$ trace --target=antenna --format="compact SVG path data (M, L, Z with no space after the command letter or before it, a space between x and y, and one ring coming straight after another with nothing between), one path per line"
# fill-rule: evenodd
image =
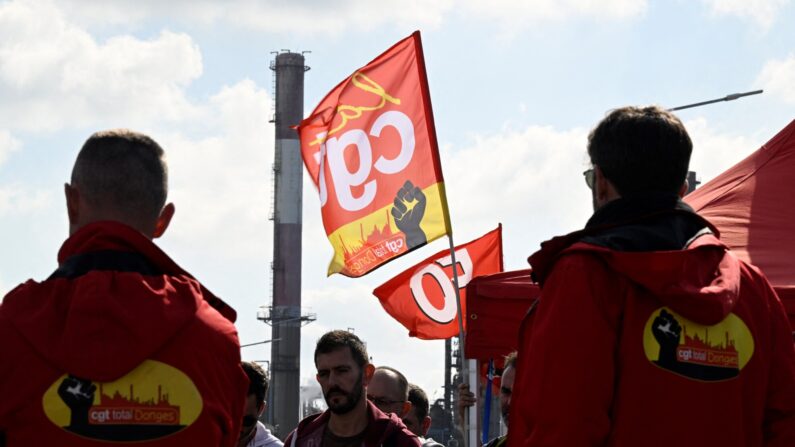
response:
M675 111L690 108L726 101L732 101L746 96L755 95L763 93L763 90L750 91L750 92L730 94L722 98L705 101L686 105L675 107L667 110L671 111Z

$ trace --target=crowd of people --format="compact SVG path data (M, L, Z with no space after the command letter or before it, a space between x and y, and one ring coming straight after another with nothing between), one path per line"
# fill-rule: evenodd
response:
M586 147L592 167L583 174L593 197L594 213L583 229L548 241L528 259L543 293L517 335L517 352L506 357L499 396L508 435L495 438L487 446L795 446L795 347L783 307L761 271L737 258L720 240L719 231L682 201L693 142L679 119L659 107L625 107L610 112L590 133ZM168 175L163 149L149 137L126 129L94 133L81 149L64 190L70 234L58 253L58 268L44 281L28 281L8 293L0 307L0 446L66 445L79 447L133 442L149 446L282 446L260 421L267 407L268 376L257 363L241 362L234 311L152 243L168 229L176 207L167 201ZM393 367L372 365L364 342L351 332L334 329L320 337L313 357L328 410L303 419L283 442L290 447L440 446L426 436L431 423L427 394ZM476 395L463 385L459 391L462 408L473 403Z

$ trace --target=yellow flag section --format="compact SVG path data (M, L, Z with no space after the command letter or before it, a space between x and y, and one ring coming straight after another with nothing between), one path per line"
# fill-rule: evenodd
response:
M348 276L360 276L395 257L408 251L410 242L406 235L412 232L403 221L408 221L410 216L397 221L391 212L395 205L391 204L363 218L345 225L333 232L329 237L335 252L327 274L342 273ZM420 218L416 234L435 235L432 240L447 233L445 219L446 209L443 199L444 195L442 183L437 183L415 194L418 198L406 203L406 214L416 213ZM420 212L419 207L424 207L424 212Z
M319 192L324 227L335 252L327 274L339 273L353 277L361 276L397 257L449 233L450 225L419 33L415 32L351 75L326 95L310 116L298 126L304 163Z

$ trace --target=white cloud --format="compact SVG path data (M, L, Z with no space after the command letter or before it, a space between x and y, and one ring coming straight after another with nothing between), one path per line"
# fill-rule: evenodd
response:
M55 204L55 200L51 191L29 189L19 185L4 186L0 186L0 217L23 217L39 213L48 212Z
M445 15L452 9L454 2L450 0L385 0L376 2L364 0L353 0L330 2L311 0L286 2L275 0L256 1L252 0L237 0L221 2L209 0L174 0L166 2L154 0L120 1L109 2L101 0L72 0L69 10L75 19L92 26L114 24L135 24L150 18L168 18L173 20L210 25L222 23L268 32L288 32L306 35L319 34L337 35L351 30L362 31L371 31L386 25L392 25L435 28L440 25Z
M767 62L758 75L754 84L764 89L767 94L790 104L795 104L795 54L791 54L783 60L771 60Z
M463 11L465 15L482 19L492 20L500 24L504 32L509 34L533 24L546 21L559 21L578 17L602 20L626 20L641 16L647 11L647 0L506 0L493 0L486 2L478 0L463 0Z
M19 150L22 145L20 141L12 136L10 132L0 129L0 166L2 166L12 152Z
M774 22L780 10L789 5L792 0L701 0L708 5L712 14L717 15L728 15L750 20L754 22L763 29L768 29Z
M236 259L266 257L272 224L268 219L268 206L270 194L270 170L273 157L273 126L267 124L271 108L271 96L249 79L230 86L225 86L204 105L201 112L205 117L207 137L197 137L193 134L177 133L166 134L158 139L166 151L170 168L170 198L178 206L170 236L177 243L189 248L194 241L201 241Z
M691 158L690 169L696 172L698 178L703 184L720 174L755 151L773 135L741 135L716 129L703 118L696 118L684 123L693 142L693 152Z
M108 127L130 126L143 127L155 122L172 122L197 118L196 107L185 97L184 88L202 73L201 52L189 36L165 31L154 38L143 40L128 36L118 36L100 42L66 18L54 4L44 1L16 2L0 3L0 95L4 100L0 107L0 119L8 128L28 131L57 130L69 127L101 124Z
M556 21L572 17L591 17L597 19L620 20L633 18L643 14L647 8L647 0L494 0L487 2L479 0L384 0L380 1L356 0L325 2L306 0L292 2L240 0L221 2L206 0L176 0L165 2L154 0L122 1L109 2L101 0L71 0L60 4L70 4L69 13L76 21L91 26L107 26L111 24L134 25L152 18L164 19L209 25L225 23L260 31L309 35L319 34L336 35L351 31L360 32L372 31L385 26L392 26L437 29L450 15L459 14L494 21L515 30L534 22L545 21Z
M513 242L505 247L507 268L526 268L524 258L537 248L539 243L549 237L577 229L583 225L591 211L591 197L580 173L588 166L585 148L587 137L584 129L558 130L551 127L531 126L519 131L508 130L497 133L475 137L471 144L458 150L443 149L442 157L451 215L458 244L494 228L500 220L504 225L505 240Z

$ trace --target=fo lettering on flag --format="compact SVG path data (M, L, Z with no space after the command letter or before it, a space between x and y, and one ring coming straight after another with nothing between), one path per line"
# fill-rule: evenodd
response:
M377 288L373 292L388 313L410 331L408 335L424 339L444 339L459 335L457 308L451 255L449 249L437 253L403 272ZM455 247L456 266L462 310L466 315L466 286L472 278L503 271L501 225L477 240Z
M328 268L328 274L339 273L352 277L361 276L391 260L450 232L450 225L419 33L415 32L357 71L338 85L320 102L311 115L298 126L304 163L319 192L322 218L327 235L334 249L334 256Z

